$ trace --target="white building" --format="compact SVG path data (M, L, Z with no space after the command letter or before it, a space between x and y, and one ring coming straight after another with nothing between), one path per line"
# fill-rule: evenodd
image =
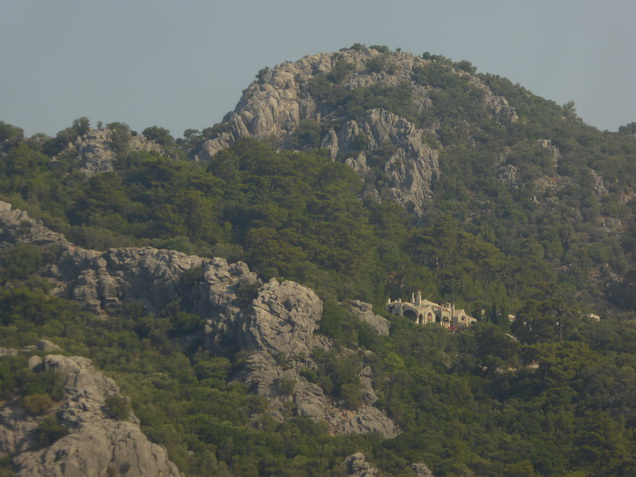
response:
M422 298L421 292L417 292L417 296L412 295L411 302L404 302L400 299L393 301L389 298L386 308L387 312L396 315L405 317L418 324L437 323L446 328L458 328L464 326L469 326L478 320L468 315L463 309L456 310L453 303L438 304Z

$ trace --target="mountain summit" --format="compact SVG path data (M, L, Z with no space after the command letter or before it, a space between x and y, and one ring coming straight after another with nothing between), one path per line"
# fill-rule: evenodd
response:
M449 128L470 130L476 118L498 124L509 124L518 121L518 116L505 97L495 94L475 73L469 62L455 64L442 57L426 55L419 57L405 52L391 52L385 47L363 47L358 45L334 54L323 53L307 56L296 62L286 62L271 69L265 68L245 91L235 110L227 115L212 137L203 144L201 156L208 159L240 138L250 137L277 141L283 148L298 149L322 148L327 150L331 158L342 160L356 170L367 183L366 193L377 198L389 198L421 215L424 201L432 196L431 184L440 175L439 154L442 144L449 141ZM451 124L439 115L439 110L447 107L449 93L454 101L464 101L457 116L463 120L457 124Z
M449 214L471 233L487 240L508 255L524 256L534 249L532 260L548 260L554 272L579 290L594 287L593 295L610 298L614 303L631 306L631 284L627 275L632 258L630 232L636 229L633 210L636 193L636 144L633 125L621 126L618 133L604 132L585 124L577 115L573 101L560 106L496 75L478 73L469 61L454 62L445 57L426 53L419 56L378 46L366 47L358 44L336 53L321 53L261 70L231 113L219 124L204 131L199 157L214 161L215 154L242 138L254 138L282 149L302 150L319 149L333 160L352 167L364 182L363 196L380 202L393 201L416 215L422 223L433 225L440 215Z

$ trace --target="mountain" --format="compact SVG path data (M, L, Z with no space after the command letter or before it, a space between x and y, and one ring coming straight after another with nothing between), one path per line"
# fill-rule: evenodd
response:
M399 51L391 52L386 47L355 45L338 53L313 55L261 71L223 122L207 132L198 156L210 160L220 150L245 137L267 141L285 149L323 148L332 159L351 166L365 183L364 196L382 201L393 201L418 216L423 224L435 224L442 214L450 215L466 229L509 254L524 256L534 249L533 259L545 259L558 279L585 295L586 305L606 313L608 295L613 305L627 305L633 268L634 199L636 182L635 141L627 126L620 133L600 132L577 117L573 103L559 106L497 76L478 73L468 61L455 63L443 57L426 53L420 57Z
M24 137L20 128L0 122L0 323L1 475L22 472L69 475L78 467L125 475L159 472L190 475L432 475L522 475L635 474L634 405L636 357L634 230L636 139L629 124L616 133L598 131L577 117L573 103L559 106L497 76L479 73L469 62L357 45L336 53L313 55L261 71L222 123L175 139L158 125L137 133L121 122L92 127L84 117L53 137ZM425 303L453 304L478 320L473 326L449 330L387 313L387 299L407 301L421 290ZM92 428L101 430L93 451L75 446ZM107 385L98 393L87 375ZM160 468L149 470L148 451Z
M36 246L56 250L43 274L53 285L52 292L60 296L69 297L97 316L121 312L127 303L135 303L152 312L160 313L179 301L204 322L201 338L204 349L214 352L228 345L249 355L240 371L230 378L247 384L256 395L266 397L269 403L267 415L279 422L289 418L292 407L295 415L327 424L332 434L373 433L388 439L399 435L399 429L384 413L371 405L378 399L372 387L373 373L369 366L357 370L364 393L345 399L344 403L334 402L315 381L322 372L319 368L327 353L336 356L334 342L316 332L324 310L322 302L312 290L290 281L262 283L242 261L230 265L221 257L209 260L172 251L143 248L112 249L100 252L79 248L8 203L0 202L0 225L4 247ZM70 475L78 469L86 475L101 475L116 469L124 475L179 475L173 463L167 462L164 449L147 442L138 430L124 422L112 430L113 423L102 416L103 403L113 396L123 399L114 383L93 370L91 363L86 358L49 356L42 359L35 355L28 360L32 371L57 370L65 375L64 396L58 400L57 426L74 431L50 441L51 448L30 436L38 424L15 403L4 406L3 452L11 456L18 475ZM357 303L366 312L365 319L380 324L382 334L388 334L388 322ZM347 350L355 363L361 350ZM94 449L79 445L90 436ZM2 354L16 356L19 350L4 350ZM49 343L49 349L62 350ZM85 415L88 410L98 415ZM22 408L29 397L22 399ZM82 399L95 400L87 404ZM95 438L105 432L105 438ZM103 455L112 455L112 461Z
M476 76L433 59L427 60L410 54L376 49L357 48L342 51L337 54L320 54L306 57L294 63L287 63L260 72L257 80L245 91L234 112L227 115L217 134L203 144L201 156L208 159L240 138L249 137L280 141L285 148L321 147L328 150L331 158L339 158L359 172L363 178L371 179L367 193L379 198L382 192L403 206L422 214L425 200L432 197L431 183L440 175L439 160L440 145L436 143L441 131L438 97L446 79L467 98L453 98L454 102L467 99L473 103L461 106L476 108L484 120L507 124L517 122L518 116L503 96L498 96Z

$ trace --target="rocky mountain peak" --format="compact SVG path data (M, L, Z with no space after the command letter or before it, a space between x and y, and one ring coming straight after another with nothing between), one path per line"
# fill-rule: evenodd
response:
M209 159L241 138L274 139L285 148L319 147L328 150L332 159L344 161L359 173L367 185L365 193L378 199L389 198L421 215L424 201L432 196L431 185L440 175L439 156L441 145L437 139L437 123L426 124L415 119L434 106L434 92L440 88L421 73L432 68L436 73L455 76L480 95L482 106L498 122L516 122L517 114L504 97L495 95L478 77L453 66L403 52L390 52L381 48L351 48L334 54L322 53L307 56L295 62L286 62L271 69L265 68L244 92L234 111L228 114L215 135L204 143L199 156ZM375 99L365 98L370 91Z

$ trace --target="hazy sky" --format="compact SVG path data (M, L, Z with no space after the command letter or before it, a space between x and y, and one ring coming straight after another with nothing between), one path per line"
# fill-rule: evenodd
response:
M632 0L383 0L324 0L320 1L264 0L0 0L0 120L23 128L28 136L40 131L52 135L71 124L74 119L86 115L93 123L123 121L139 132L152 124L167 128L177 138L188 128L203 129L220 121L226 112L233 110L241 95L260 69L320 52L333 52L356 43L384 45L419 55L426 51L456 60L469 60L479 71L501 75L541 96L561 104L574 100L581 119L601 129L617 130L618 126L636 120L636 2Z

